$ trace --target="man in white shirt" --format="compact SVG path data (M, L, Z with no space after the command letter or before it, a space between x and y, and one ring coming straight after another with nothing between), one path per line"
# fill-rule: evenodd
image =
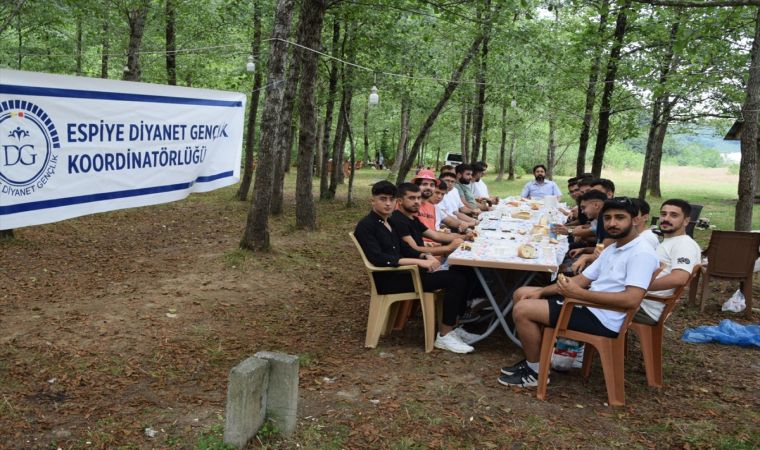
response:
M522 197L529 198L541 199L548 195L552 195L557 196L558 202L561 202L562 194L558 186L552 181L545 179L546 171L546 167L543 165L536 165L533 169L535 180L527 183L523 189L521 195Z
M473 169L473 173L470 185L471 188L475 197L486 198L492 204L496 204L498 199L490 196L486 185L482 178L485 174L487 166L485 166L483 162L479 162L472 165Z
M448 192L441 203L441 207L450 215L461 221L465 222L470 229L480 224L478 220L474 219L470 216L474 210L465 206L460 197L459 192L455 189L456 181L456 175L451 172L444 172L439 175L439 179L446 183L447 191Z
M605 201L601 214L606 231L616 241L609 248L602 252L599 258L581 274L572 278L560 278L556 284L537 289L521 288L514 294L521 297L514 305L513 316L526 358L513 366L502 368L499 383L508 386L536 386L539 369L540 350L543 325L555 327L565 298L576 298L597 304L629 308L637 307L641 302L649 286L652 276L659 267L659 261L652 247L639 237L636 227L639 221L637 208L630 199L623 197ZM613 338L618 336L625 318L625 313L589 307L574 308L567 328L591 334Z
M691 206L688 202L678 199L666 200L661 207L659 227L664 236L663 242L657 247L656 252L660 261L664 267L662 271L649 287L649 293L664 297L672 295L675 289L685 284L694 268L701 261L701 250L698 244L686 234L686 227L690 221ZM656 325L659 320L665 305L660 302L644 299L633 321L650 325Z

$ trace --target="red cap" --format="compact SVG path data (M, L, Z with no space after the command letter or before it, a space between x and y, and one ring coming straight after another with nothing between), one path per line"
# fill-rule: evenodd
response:
M441 181L436 178L434 173L430 170L420 170L416 177L411 180L411 182L416 184L417 180L428 179L434 181L435 185L438 186L440 185Z

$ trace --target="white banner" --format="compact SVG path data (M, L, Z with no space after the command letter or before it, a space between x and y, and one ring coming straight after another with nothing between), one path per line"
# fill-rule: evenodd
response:
M233 184L239 181L246 96L240 93L37 73L0 69L0 229L10 229L59 221L88 214L175 201L186 197L193 192L204 192Z

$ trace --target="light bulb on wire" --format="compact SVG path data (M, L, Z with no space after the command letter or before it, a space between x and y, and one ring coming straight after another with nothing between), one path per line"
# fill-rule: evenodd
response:
M249 54L248 61L246 66L246 70L249 72L255 72L255 67L254 57L252 53L250 56Z
M130 69L128 65L125 65L123 69L124 74L125 73L129 73L130 71Z
M516 108L517 107L517 103L514 97L513 97L511 101L510 105L512 108Z
M377 105L379 101L379 97L377 93L378 90L376 86L372 86L371 93L369 97L369 104L372 105Z

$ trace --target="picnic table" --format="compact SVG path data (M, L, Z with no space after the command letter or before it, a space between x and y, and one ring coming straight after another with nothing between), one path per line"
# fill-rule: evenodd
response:
M471 344L487 337L500 325L512 341L521 346L519 341L505 319L513 307L512 297L516 289L531 282L539 272L552 273L555 277L569 247L567 236L559 236L556 244L548 243L548 236L538 238L531 234L532 228L539 223L540 219L552 211L544 207L541 201L532 202L540 205L538 210L531 209L530 202L521 202L520 206L507 205L507 201L515 201L511 198L501 201L495 210L481 214L481 223L477 228L481 236L475 239L470 250L458 249L448 257L447 262L451 265L472 266L493 309L493 313L486 315L480 321L490 321L487 331L479 338L467 343ZM501 301L497 301L485 280L480 268L489 268L516 271L516 281L511 289L507 288L500 276L497 279L506 295ZM516 250L523 244L533 245L536 250L536 259L521 258ZM511 214L520 211L531 211L531 219L514 219ZM561 213L553 215L561 222L566 220Z

